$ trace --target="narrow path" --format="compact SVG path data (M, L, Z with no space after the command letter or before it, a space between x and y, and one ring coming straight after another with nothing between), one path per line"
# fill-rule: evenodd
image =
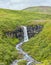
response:
M18 60L16 60L10 65L17 65L18 63L19 62L23 60L26 60L27 61L27 65L31 65L32 62L36 63L34 64L40 63L35 60L25 52L23 51L21 47L23 45L21 44L25 44L23 43L28 41L28 40L27 27L23 26L22 26L24 34L24 40L18 44L16 46L17 51L18 49L19 54L22 54L23 56L23 58Z

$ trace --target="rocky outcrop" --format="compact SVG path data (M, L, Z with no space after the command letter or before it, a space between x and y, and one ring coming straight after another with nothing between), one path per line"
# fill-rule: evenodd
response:
M43 26L41 25L37 25L33 26L27 26L28 37L30 38L34 36L36 34L37 34L42 30Z
M11 37L11 38L15 37L21 40L24 38L23 33L24 35L23 30L21 27L17 27L14 31L9 31L5 32L5 33L7 37Z
M5 32L5 33L7 37L11 37L11 38L15 37L21 40L24 38L23 28L22 27L18 27L13 31L9 31ZM42 30L43 26L41 25L37 25L33 26L27 26L28 37L30 38L34 36L36 34L37 34Z

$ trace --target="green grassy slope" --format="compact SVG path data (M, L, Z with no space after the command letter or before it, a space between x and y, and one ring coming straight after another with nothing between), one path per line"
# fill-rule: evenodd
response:
M16 60L18 56L17 51L15 48L15 47L18 42L18 40L16 39L7 38L3 37L4 38L0 38L0 65L9 65L15 58Z
M31 56L35 59L42 62L43 61L47 60L51 62L51 21L49 22L48 20L46 24L45 24L43 29L42 32L41 32L36 36L32 38L26 43L23 45L23 47L24 51L25 51ZM49 65L50 65L50 64L49 63Z
M27 61L23 60L19 62L18 65L26 65L27 63Z
M15 29L16 26L29 24L29 21L30 23L33 19L33 21L36 20L46 20L51 19L51 15L45 14L44 14L37 12L33 13L35 12L23 11L18 11L10 10L0 9L0 24L1 22L0 27L0 31L1 29L4 30L10 30L8 31Z
M0 9L0 64L3 64L3 65L10 65L10 63L16 58L18 57L17 51L15 47L17 43L19 42L19 40L15 38L7 38L4 34L5 31L11 31L14 30L17 26L21 26L21 25L32 25L33 24L34 26L36 20L39 22L39 20L44 22L45 20L50 20L51 19L51 15L48 14L43 14L38 12L28 12L28 11L14 11L14 10L5 10L5 9ZM43 20L44 20L44 21ZM36 24L37 24L37 23ZM41 23L42 24L42 23ZM31 41L31 40L30 41Z

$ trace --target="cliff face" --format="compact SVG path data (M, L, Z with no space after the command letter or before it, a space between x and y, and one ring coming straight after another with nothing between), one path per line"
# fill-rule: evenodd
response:
M36 34L37 34L42 30L43 26L39 25L34 25L36 26L29 26L27 27L28 37L30 38L34 36Z
M24 38L23 28L21 27L17 27L17 29L13 31L9 32L10 31L6 32L6 36L9 37L13 38L14 37L15 37L21 40ZM29 39L30 38L34 36L36 34L37 34L42 30L43 26L41 25L36 25L34 26L27 26L27 31Z

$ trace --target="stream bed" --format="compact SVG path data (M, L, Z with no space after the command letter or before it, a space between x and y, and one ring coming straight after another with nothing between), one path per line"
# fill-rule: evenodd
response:
M22 26L24 34L24 40L20 42L20 43L16 45L16 49L18 50L18 53L23 55L23 58L18 60L12 61L14 62L10 65L18 65L18 61L19 62L23 60L26 60L27 62L27 64L25 65L31 65L33 63L37 64L41 62L38 62L35 60L25 52L23 51L21 47L23 45L21 44L25 44L23 43L29 41L28 37L27 28L26 26Z

